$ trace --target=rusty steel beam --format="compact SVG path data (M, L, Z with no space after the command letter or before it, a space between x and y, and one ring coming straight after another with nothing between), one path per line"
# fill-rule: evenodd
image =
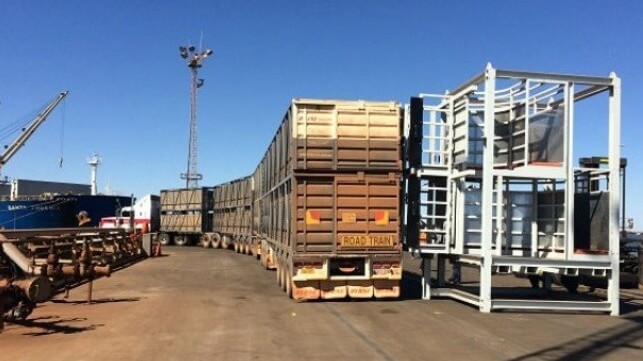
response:
M0 264L10 265L0 269L0 303L5 309L0 311L0 317L6 312L11 312L18 317L27 317L38 304L47 301L56 294L89 282L87 301L91 303L93 288L93 281L101 277L109 277L114 269L125 267L140 259L144 254L141 249L141 234L129 234L124 229L88 228L60 228L52 229L0 230Z
M117 228L84 228L76 227L74 228L60 228L38 229L4 230L0 231L0 242L10 242L18 240L19 242L23 242L29 238L42 237L88 236L111 235L125 235L127 234L126 230Z

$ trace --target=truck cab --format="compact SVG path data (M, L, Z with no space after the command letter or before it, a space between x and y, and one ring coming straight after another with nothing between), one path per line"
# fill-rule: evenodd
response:
M102 218L98 227L105 228L122 228L131 229L132 218L136 229L142 229L146 227L149 232L154 232L159 230L160 224L160 196L149 194L140 199L132 206L122 207L116 216Z

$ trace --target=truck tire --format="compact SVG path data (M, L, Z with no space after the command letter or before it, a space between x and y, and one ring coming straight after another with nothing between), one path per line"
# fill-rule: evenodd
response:
M259 257L259 260L261 265L264 269L268 269L267 259L268 255L267 251L263 251L265 250L262 248L261 253Z
M292 279L291 272L287 269L289 268L285 268L285 291L288 298L292 298Z
M285 291L286 286L285 271L283 266L282 264L279 270L280 276L280 282L281 290L284 291Z
M564 287L571 293L577 293L578 291L579 281L579 277L577 276L568 276L564 275L554 274L552 278L553 282Z
M225 235L223 235L222 238L222 248L224 249L228 249L230 248L231 240L229 236Z
M172 240L170 234L166 233L160 233L158 237L158 239L161 245L163 246L167 246L171 244Z
M186 235L178 235L174 237L174 241L175 245L180 246L187 246L189 243L189 237Z
M240 253L242 254L246 254L246 241L245 237L239 237L239 241Z
M575 276L562 276L561 280L563 285L569 292L573 293L577 293L578 291L579 281L579 277Z
M206 248L210 248L211 246L211 236L208 234L203 234L200 238L200 243L202 247Z
M276 266L276 275L279 288L280 287L282 286L282 278L281 269L281 265L279 261L277 261Z
M250 237L251 251L251 255L257 259L258 259L259 252L257 252L257 247L256 240L254 237Z
M244 237L245 254L248 255L252 255L252 250L251 241L252 241L250 237Z
M212 248L216 249L221 248L222 239L220 234L216 233L213 233L211 236L211 244Z

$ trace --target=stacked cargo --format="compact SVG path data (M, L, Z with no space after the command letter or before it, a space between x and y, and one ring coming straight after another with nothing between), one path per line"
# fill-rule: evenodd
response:
M342 298L399 297L399 282L402 274L399 218L401 161L400 108L396 102L382 102L311 100L295 99L254 175L255 185L255 203L254 222L261 240L261 256L263 265L277 270L278 281L285 291L295 299Z
M161 224L159 237L162 244L169 244L174 243L181 246L193 243L200 239L205 232L210 232L212 227L212 188L201 187L203 188L195 188L164 190L161 191Z

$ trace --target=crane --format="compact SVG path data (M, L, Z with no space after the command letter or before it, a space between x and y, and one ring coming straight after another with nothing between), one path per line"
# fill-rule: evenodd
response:
M0 156L0 169L8 162L34 133L41 124L46 120L49 115L56 107L67 95L69 91L64 91L57 95L43 110L23 131L17 139L11 144L5 147L6 148Z

